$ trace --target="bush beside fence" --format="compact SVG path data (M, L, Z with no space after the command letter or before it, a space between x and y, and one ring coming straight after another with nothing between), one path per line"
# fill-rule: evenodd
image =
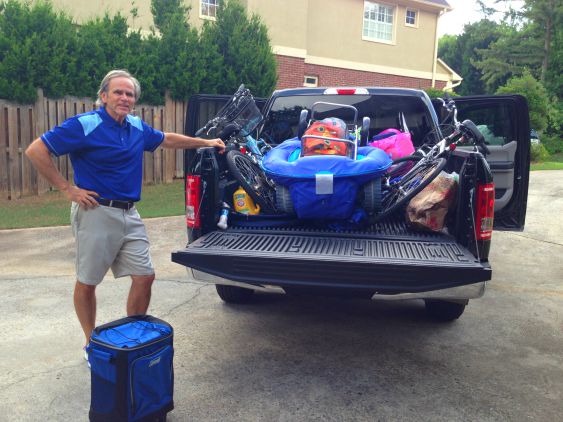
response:
M37 173L24 153L27 146L46 131L68 118L81 113L95 109L94 101L90 98L65 97L60 99L50 99L43 96L42 90L38 90L38 98L35 104L25 105L0 100L0 199L16 199L26 196L40 195L54 189L47 181ZM144 153L143 182L147 184L169 183L175 178L183 178L183 151L178 151L159 148L152 153ZM166 95L165 106L136 105L134 113L155 128L163 131L183 133L187 103L172 100ZM73 177L73 170L68 156L54 158L55 164L64 177L72 181Z

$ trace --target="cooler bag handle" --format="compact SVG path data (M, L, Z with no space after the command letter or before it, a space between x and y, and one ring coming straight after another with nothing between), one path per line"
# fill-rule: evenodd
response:
M101 360L110 363L112 360L112 356L111 354L94 348L90 348L88 352L93 358Z
M95 334L99 335L102 331L120 326L129 323L140 321L144 321L154 323L162 324L171 328L169 324L161 320L150 315L133 315L135 316L130 316L117 320L111 322L100 326L95 328L93 331Z

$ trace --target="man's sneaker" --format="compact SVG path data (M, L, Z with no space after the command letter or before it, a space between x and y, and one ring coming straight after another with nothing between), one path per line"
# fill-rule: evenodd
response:
M88 355L87 346L84 346L83 349L84 355L84 359L85 359L87 363L89 368L91 368L91 367L90 363L88 359Z

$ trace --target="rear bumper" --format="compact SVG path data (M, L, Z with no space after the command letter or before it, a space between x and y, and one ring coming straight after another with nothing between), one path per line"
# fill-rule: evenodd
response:
M372 297L373 300L395 300L418 299L439 299L456 301L460 301L479 298L484 295L486 288L486 281L466 285L430 291L410 293L387 294L381 293L375 293ZM229 285L267 292L284 292L283 288L275 285L261 284L251 284L227 279L196 270L188 268L195 280L203 283Z

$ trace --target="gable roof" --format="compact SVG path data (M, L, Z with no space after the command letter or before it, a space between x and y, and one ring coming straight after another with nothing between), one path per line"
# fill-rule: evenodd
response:
M438 7L444 8L448 10L452 10L453 9L446 0L414 0L420 3L422 3L434 6L440 6Z

